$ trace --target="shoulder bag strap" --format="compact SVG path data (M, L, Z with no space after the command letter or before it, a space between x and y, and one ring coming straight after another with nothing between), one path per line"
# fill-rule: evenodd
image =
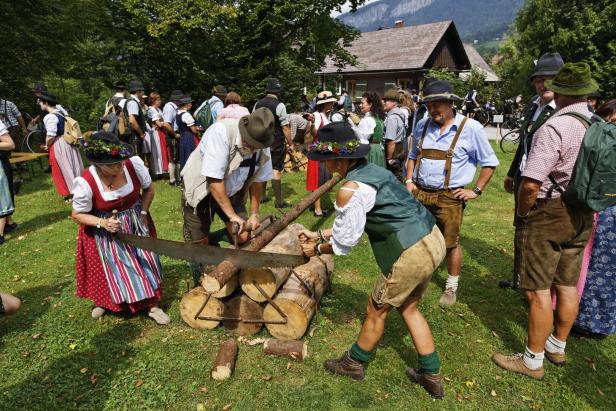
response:
M445 163L445 178L443 188L448 190L451 174L452 162L454 154L455 147L467 120L467 117L464 117L453 139L450 147L447 152L447 155Z

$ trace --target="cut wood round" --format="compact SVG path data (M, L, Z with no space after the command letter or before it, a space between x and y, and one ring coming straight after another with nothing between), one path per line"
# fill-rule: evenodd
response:
M211 375L214 380L225 380L229 378L235 369L235 365L238 349L238 345L234 339L228 339L222 343L216 357L211 371Z
M227 318L241 318L243 321L223 320L224 327L233 332L240 335L251 335L257 333L263 326L263 322L251 322L251 320L263 320L263 307L258 303L252 300L248 297L244 295L238 295L225 302L223 316Z
M192 328L205 329L212 329L219 325L220 321L195 319L196 314L206 300L208 295L201 287L196 287L184 295L180 303L180 311L182 319ZM224 310L224 304L212 295L200 315L202 317L220 317Z
M312 257L308 263L294 269L302 280L301 282L295 275L291 275L276 296L273 301L287 317L287 324L275 324L270 322L282 321L284 319L271 303L267 305L263 313L266 325L271 335L279 339L288 340L298 340L304 335L315 312L318 303L329 286L330 278L334 264L332 255L323 255L319 257ZM307 290L305 284L311 292Z
M308 356L307 348L307 344L304 342L296 340L290 340L268 339L263 343L263 352L267 354L289 357L296 360L301 361Z
M212 297L221 298L227 297L230 295L234 292L238 285L238 277L236 276L232 276L226 284L224 284L220 290L212 294L214 296ZM205 272L204 275L206 274Z
M264 267L260 268L245 269L240 272L239 278L239 282L243 291L252 299L258 302L264 302L268 300L259 290L256 284L271 298L288 278L291 271L291 267L286 267L268 268ZM263 252L302 255L302 250L298 236L300 232L304 227L299 224L292 224L275 237L272 241L260 250Z

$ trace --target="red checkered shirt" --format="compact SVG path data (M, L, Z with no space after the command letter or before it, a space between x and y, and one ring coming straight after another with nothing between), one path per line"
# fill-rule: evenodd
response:
M563 190L568 186L571 176L583 139L586 129L580 120L564 114L570 112L577 112L589 118L593 115L589 110L586 101L567 106L556 111L546 123L538 129L534 136L525 168L522 173L522 177L526 177L542 182L538 198L546 198L548 191L552 185L549 177L550 173ZM551 197L559 197L560 193L553 189Z

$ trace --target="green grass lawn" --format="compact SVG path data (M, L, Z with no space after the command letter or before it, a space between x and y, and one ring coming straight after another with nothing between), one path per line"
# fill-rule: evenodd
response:
M263 355L260 346L241 345L234 376L226 382L214 382L208 375L220 342L231 336L223 327L210 331L193 330L183 323L179 314L179 302L191 278L188 266L180 261L162 259L165 273L163 305L173 320L169 326L158 326L144 314L131 317L108 315L97 321L90 318L91 302L75 297L74 263L77 225L68 219L69 209L54 192L48 174L27 181L17 199L16 219L21 226L0 249L0 289L14 293L23 300L22 310L12 317L0 317L1 410L99 409L114 410L161 409L177 410L216 409L256 410L339 409L554 409L616 409L616 338L599 341L571 337L568 343L569 364L559 369L546 362L546 380L538 382L500 370L489 359L494 351L520 351L524 348L527 306L522 293L498 289L497 281L510 275L512 268L512 221L513 198L500 187L507 167L502 165L483 196L466 207L462 241L465 255L458 304L446 310L436 304L447 275L442 267L435 274L421 308L430 323L442 361L447 394L442 402L433 401L421 387L410 384L403 373L406 366L416 364L416 355L401 318L392 311L374 361L368 366L366 381L360 382L327 374L321 363L351 346L359 330L368 296L378 271L366 237L347 258L337 258L331 293L324 297L317 320L312 322L307 340L310 355L302 364ZM182 229L179 190L159 181L152 211L161 238L180 240ZM284 190L293 203L305 195L303 174L284 174ZM297 221L314 229L332 224L332 216L322 222L306 212ZM502 163L508 165L511 156L500 155ZM262 213L275 212L270 202ZM324 203L331 209L332 194ZM266 330L256 336L267 336Z

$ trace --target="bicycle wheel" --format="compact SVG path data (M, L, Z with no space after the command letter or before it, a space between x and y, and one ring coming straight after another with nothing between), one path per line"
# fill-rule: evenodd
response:
M33 153L40 153L45 152L44 148L45 142L45 138L40 130L34 130L27 134L25 139L24 148Z
M513 153L517 150L517 146L519 143L520 136L519 134L519 130L511 130L501 139L499 144L501 149L504 153Z
M489 120L489 116L487 112L483 110L480 110L475 113L474 119L480 123L485 127L488 124Z

